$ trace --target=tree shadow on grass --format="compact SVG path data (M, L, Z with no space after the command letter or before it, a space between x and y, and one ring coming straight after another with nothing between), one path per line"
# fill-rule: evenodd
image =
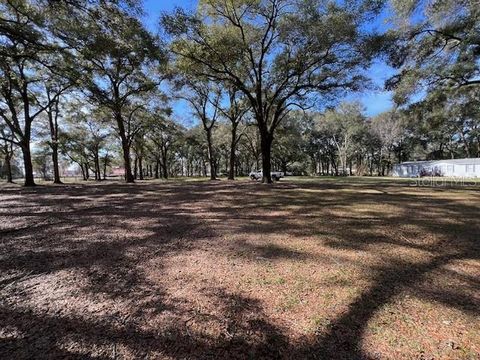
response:
M446 273L445 266L460 260L480 259L478 206L460 204L453 200L432 197L421 192L409 194L404 186L381 184L381 191L375 192L371 184L355 183L353 193L349 182L320 184L278 185L274 188L253 184L207 183L188 184L144 184L137 186L83 186L63 189L44 187L30 191L10 212L0 212L3 218L36 215L40 221L58 221L58 224L29 228L2 234L0 270L12 278L2 279L4 297L0 302L0 321L1 325L0 356L7 358L133 358L267 358L368 359L371 355L362 349L362 337L369 321L380 309L406 290L413 292L420 298L438 302L472 315L480 315L478 298L470 295L479 287L476 279L467 278L470 294L452 286L448 291L423 285L427 276L433 272ZM253 297L220 287L204 289L203 293L213 302L217 314L204 317L188 303L171 295L163 283L154 282L144 275L150 259L158 259L155 271L161 276L165 260L173 254L186 253L201 246L205 239L219 242L213 256L228 252L250 261L328 261L321 257L274 243L241 241L233 243L217 240L227 232L256 235L276 233L297 237L321 234L324 246L331 249L355 250L376 253L380 247L389 262L369 269L371 285L352 301L345 312L331 322L327 330L314 337L309 336L293 343L284 328L266 314L263 305ZM70 280L70 291L93 302L104 301L108 306L123 305L118 311L104 311L94 317L89 310L79 314L60 308L44 307L52 295L29 291L28 287L47 280L50 274L60 282ZM432 235L434 239L429 242L414 241L415 233L408 234L406 229L394 230L407 225ZM410 249L423 254L421 258L407 258L384 253L390 250ZM376 206L379 202L396 208L399 212L382 216ZM175 320L146 326L152 314ZM344 214L354 204L363 204L367 210L359 214ZM58 275L70 271L84 280L80 284ZM7 189L7 196L18 196L17 189ZM40 295L45 295L44 304L36 304ZM39 282L28 279L32 275L39 275ZM379 227L390 231L378 234ZM125 234L117 234L123 229L130 230ZM206 330L209 325L215 327L215 331ZM396 237L400 232L409 238Z
M306 184L296 189L308 191L301 195L288 192L275 197L276 203L291 207L291 211L274 219L267 216L255 218L255 223L238 231L262 233L272 229L279 233L287 233L300 236L308 236L317 233L315 226L304 222L298 227L298 222L308 209L312 213L320 213L325 210L348 208L354 204L361 204L373 209L362 212L361 217L336 215L332 217L331 228L323 233L325 245L334 249L374 252L379 247L386 249L422 252L421 258L406 259L393 253L389 254L387 264L370 269L372 285L357 297L349 306L347 311L331 322L327 330L315 338L305 339L303 345L288 349L290 353L306 358L321 359L368 359L372 356L362 349L362 339L369 321L380 310L402 292L407 291L424 300L440 303L473 316L480 316L480 300L474 295L480 291L480 282L472 278L467 279L467 285L462 288L436 289L434 285L425 286L426 278L434 271L439 277L448 272L445 267L457 261L480 260L478 205L462 204L452 200L423 195L424 189L414 195L403 192L404 187L382 185L381 195L374 193L369 185L356 184L357 192L337 195L339 197L322 199L321 190L339 190L349 187L337 184L329 185ZM398 212L384 217L374 210L379 201L383 204L397 207ZM286 249L275 249L270 258L297 258ZM423 242L415 238L416 232L432 235L433 240ZM408 226L417 229L408 238L395 236L401 232L408 234ZM243 248L254 253L263 246L247 244ZM311 193L318 194L319 202L315 202ZM378 228L386 229L384 233L378 234ZM478 192L469 190L475 197ZM440 193L445 190L433 189ZM398 230L403 225L406 229Z

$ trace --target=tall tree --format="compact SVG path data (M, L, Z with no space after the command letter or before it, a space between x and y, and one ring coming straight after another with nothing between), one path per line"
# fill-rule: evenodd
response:
M183 95L179 95L179 97L187 102L193 110L195 116L200 120L206 137L208 154L208 158L210 169L210 179L215 180L217 176L216 161L216 154L214 150L213 137L213 130L218 119L221 97L221 89L208 80L196 79L197 80L188 79L188 73L183 81L184 86L188 91L188 93Z
M48 99L45 95L45 82L53 75L66 70L58 65L67 63L66 55L45 26L45 17L40 4L23 0L0 2L0 29L1 33L0 40L0 117L9 127L14 137L14 143L20 147L23 155L25 183L26 187L35 185L33 171L31 151L32 126L37 117L41 114L55 102L62 92L71 86L70 83L59 85L56 94Z
M400 148L404 137L406 133L404 118L400 115L399 111L392 110L379 114L372 119L370 123L371 130L376 137L380 142L380 149L381 175L384 176L386 171L390 169L392 162L391 155L396 149Z
M309 96L316 92L324 102L330 96L345 90L358 89L365 79L358 72L369 63L378 44L375 37L365 33L361 25L371 14L372 9L364 5L378 2L350 1L344 4L317 0L302 1L298 0L227 0L201 0L197 14L192 15L178 9L176 14L163 16L163 25L174 38L172 49L177 56L194 65L193 69L198 73L215 81L220 81L241 91L249 101L261 135L263 181L271 183L271 150L275 129L293 106L305 107L314 100Z
M305 147L304 136L306 121L306 117L302 111L292 111L280 125L277 131L276 141L275 142L272 149L272 156L273 162L278 164L279 169L285 173L292 171L299 173L305 172L303 166L298 166L301 162L305 163Z
M324 115L323 119L323 124L329 133L334 144L337 149L343 175L347 175L347 167L348 161L355 143L355 137L361 130L365 123L365 118L362 113L362 106L358 103L343 103L337 109L327 111Z
M411 105L405 110L411 120L409 125L415 137L425 150L428 158L435 159L478 156L479 144L480 112L479 108L480 94L474 86L442 90L438 89L431 91L420 101Z
M423 90L447 89L472 86L478 88L480 84L480 38L479 34L480 20L480 8L478 1L460 0L428 0L424 1L416 0L408 1L392 0L397 16L397 28L394 34L397 40L393 42L390 54L391 63L401 71L387 82L387 86L396 89L396 100L401 103L409 100L413 94Z
M94 172L95 180L102 181L101 169L102 171L101 160L102 151L106 144L106 140L110 135L107 125L109 120L105 116L105 110L100 108L93 109L81 109L83 110L74 109L70 110L68 115L65 120L68 126L65 130L65 134L61 134L62 147L63 153L80 166L85 178L83 179L88 180L88 173L90 169Z
M4 157L4 167L5 167L4 171L6 172L7 182L13 183L12 164L12 160L14 152L14 142L13 137L11 133L8 129L6 125L0 123L0 139L1 143L0 148L0 152Z
M229 120L231 128L231 132L229 156L229 163L228 180L234 180L235 176L236 150L242 135L238 133L240 123L249 110L248 104L242 99L241 94L238 90L230 86L227 90L227 97L228 103L225 109L220 103L219 108L224 117L225 117Z
M144 96L156 89L160 82L160 74L166 62L166 55L160 48L158 39L148 32L137 17L126 8L107 2L100 2L86 11L78 11L74 13L79 17L71 20L62 29L62 36L69 45L76 50L81 59L83 89L90 99L98 105L108 109L115 123L118 136L121 141L126 182L134 182L131 163L131 148L135 134L132 127L136 112L145 105ZM71 16L71 11L66 11L64 17Z
M60 112L59 108L60 100L61 96L57 93L63 91L54 85L50 84L46 86L46 94L49 106L47 106L46 111L48 121L50 137L48 143L52 151L52 163L53 167L54 177L53 181L57 184L61 184L60 174L59 167L59 122Z

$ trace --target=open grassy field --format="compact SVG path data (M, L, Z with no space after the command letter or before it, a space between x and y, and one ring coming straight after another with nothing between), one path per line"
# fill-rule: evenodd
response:
M317 179L291 178L271 186L249 181L140 182L130 185L117 183L52 185L30 189L0 184L0 359L48 358L97 359L215 359L275 358L294 359L480 359L480 185L412 187L413 181L369 178Z

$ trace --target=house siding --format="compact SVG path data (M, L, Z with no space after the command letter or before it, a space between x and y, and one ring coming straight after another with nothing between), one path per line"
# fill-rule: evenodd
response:
M462 177L475 178L480 177L480 158L473 158L469 159L457 159L449 160L427 161L407 162L394 165L392 175L396 177L419 177L423 170L432 173L439 173L443 176L450 177Z

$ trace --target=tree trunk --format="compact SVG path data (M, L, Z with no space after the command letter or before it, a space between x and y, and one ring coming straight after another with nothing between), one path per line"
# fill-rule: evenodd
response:
M155 169L155 176L154 174L155 179L159 179L159 169L160 167L159 162L160 164L159 160L156 160Z
M144 157L140 156L138 158L138 168L139 178L140 180L144 180L144 175L143 162L143 158Z
M133 172L133 178L136 180L138 177L138 159L136 155L134 159Z
M11 154L8 148L8 145L6 145L5 148L5 161L7 176L7 182L9 183L13 183L12 169L11 166Z
M27 141L25 145L24 143L21 148L22 150L23 157L24 163L25 180L24 185L27 186L34 186L36 185L34 179L33 168L31 154L29 141Z
M169 175L168 177L168 167L165 161L161 163L163 176L164 179L168 179Z
M108 159L108 155L105 155L103 165L103 180L106 180L107 173Z
M273 138L267 131L265 128L260 134L261 138L262 165L263 176L262 179L262 183L272 183L271 174L271 149Z
M234 180L235 176L235 165L236 155L235 157L237 138L237 124L232 123L231 138L230 154L229 159L229 171L228 180Z
M124 163L125 179L126 183L134 183L134 178L132 172L131 162L130 155L130 145L126 135L123 118L120 112L116 112L115 116L121 140L123 156Z
M122 144L123 155L125 172L125 181L128 183L132 183L134 182L134 178L132 172L131 166L130 151L128 144Z
M165 148L162 152L162 159L161 164L163 176L164 179L168 179L169 176L168 171L168 163L167 156Z
M80 166L82 174L83 180L86 181L87 179L85 170L84 165L80 163Z
M100 166L100 161L99 157L98 150L97 150L94 155L94 159L95 175L95 179L96 181L100 181L102 180Z
M51 147L52 151L52 158L54 174L54 183L57 184L62 184L62 182L60 178L59 166L58 155L58 144L52 138L52 143Z
M55 101L51 102L51 105L47 109L48 118L50 130L50 135L52 154L52 159L54 175L54 184L62 184L60 177L58 158L58 109L59 101L58 97ZM50 94L47 89L47 95L50 100Z
M215 181L216 177L216 169L213 151L212 134L211 128L207 130L207 134L208 154L208 159L210 167L210 179Z
M89 167L87 163L84 164L85 170L85 180L89 180L90 176L89 171Z

